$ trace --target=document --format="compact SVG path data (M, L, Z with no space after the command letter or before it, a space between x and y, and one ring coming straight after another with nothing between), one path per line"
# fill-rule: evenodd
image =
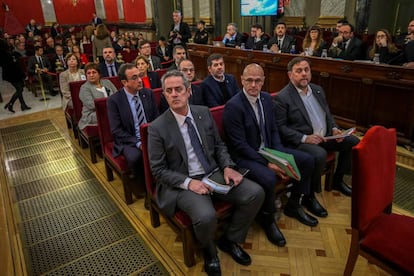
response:
M233 183L231 180L229 184L225 183L224 175L223 171L218 168L212 172L204 177L201 181L205 183L214 189L212 191L223 194L227 194L232 188L233 187ZM249 170L247 169L240 169L238 170L243 176L247 174Z
M349 136L355 132L356 128L355 127L351 127L353 128L350 128L346 130L342 131L342 133L337 135L328 136L324 137L325 140L329 140L336 139L344 138L348 136Z
M296 163L293 155L288 153L281 152L273 149L267 148L262 148L264 149L259 149L259 154L260 154L269 161L269 162L274 164L281 168L285 173L285 174L294 179L299 181L301 179L301 175Z

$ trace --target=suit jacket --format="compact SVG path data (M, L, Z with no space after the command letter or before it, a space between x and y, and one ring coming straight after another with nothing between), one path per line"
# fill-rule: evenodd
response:
M282 89L277 95L275 100L276 106L275 117L283 143L292 147L297 147L301 142L303 135L309 135L313 134L313 129L311 121L301 98L295 87L292 83L290 83ZM326 114L326 127L327 131L326 135L332 135L332 128L337 127L334 119L329 109L325 96L324 90L319 86L314 84L310 84L313 94Z
M151 71L146 73L149 79L150 83L151 89L160 88L162 86L160 78L157 72Z
M190 105L205 105L203 96L201 88L199 85L192 85L194 84L191 85L192 93L188 101ZM168 103L163 94L161 95L160 104L160 108L159 106L160 113L164 113L169 107Z
M138 142L132 113L124 87L116 93L110 96L107 101L108 117L114 141L113 156L116 157L122 154L125 145L130 145L135 146ZM144 109L145 116L148 122L153 121L159 114L152 91L149 89L143 88L138 93Z
M56 72L56 62L57 60L61 61L59 57L55 54L50 58L50 61L54 61L52 62L51 63L51 67L52 67L51 71L54 72ZM62 63L61 67L65 70L67 69L67 66L66 61ZM63 60L65 57L66 56L63 56Z
M187 154L183 138L176 120L172 112L168 110L158 117L149 127L148 147L149 157L152 172L157 182L156 190L157 194L157 200L160 207L168 216L173 216L176 211L176 204L178 192L181 188L179 187L188 176L188 163ZM190 106L192 115L196 126L201 138L203 147L205 150L207 159L211 165L223 169L228 166L235 166L234 162L232 161L225 145L221 139L218 132L213 118L207 107L201 106Z
M99 65L99 66L101 73L101 78L108 77L110 77L108 70L108 69L105 62L101 62ZM119 68L121 65L121 64L115 61L114 63L115 65L116 72L118 72Z
M62 109L65 111L68 105L72 108L73 108L73 104L72 102L70 90L69 83L74 81L78 81L82 80L82 76L83 74L83 79L86 79L85 73L83 69L78 69L79 74L74 76L67 70L64 71L59 74L59 86L62 96Z
M36 75L36 71L35 73L36 67L36 63L40 69L41 68L42 68L41 64L38 61L36 56L30 56L28 60L27 70L30 75ZM43 55L42 58L43 66L44 64L43 68L47 68L50 72L52 69L52 67L48 57Z
M245 45L246 49L259 50L263 50L263 46L268 44L268 40L266 36L264 35L263 34L260 41L255 42L255 37L249 36L247 40Z
M209 107L219 106L225 104L225 101L219 86L216 80L210 75L204 79L200 85L201 85L203 95L205 104ZM230 98L237 94L240 88L239 88L234 76L229 74L225 74L225 80L227 88Z
M223 41L224 45L227 47L233 47L240 46L243 41L243 35L241 33L237 32L234 40L232 40L224 38Z
M346 60L360 60L365 58L365 53L363 48L363 44L361 40L355 37L353 37L350 41L347 48L343 51L341 48L343 44L342 43L337 46L339 47L334 47L332 46L329 50L329 56L336 58L340 58Z
M88 125L96 125L97 123L95 108L94 101L97 98L101 98L105 97L104 93L98 91L94 85L87 81L81 86L80 90L79 97L83 104L82 111L82 116L78 123L79 129L83 129ZM117 90L110 80L104 79L100 79L101 83L106 89L108 96L116 92Z
M163 62L168 61L164 59L164 55L162 51L160 46L157 46L156 49L156 53L159 58L160 58L161 62ZM167 45L165 47L165 56L168 57L168 60L172 58L171 48Z
M295 38L289 35L285 35L284 39L283 40L282 45L280 48L281 52L284 53L290 53L292 46L296 44L296 42ZM270 49L273 44L278 44L278 38L277 36L271 38L268 43L268 48Z
M157 56L155 56L151 55L151 60L153 64L154 70L157 70L162 68L161 61L161 59Z
M180 22L179 26L179 30L178 33L182 36L181 40L181 44L186 45L184 44L188 43L188 39L191 38L191 32L188 24L184 22ZM172 45L177 45L174 43L175 35L169 37L169 43ZM174 29L174 24L172 24L170 30L171 31L175 30Z
M257 152L261 144L261 135L258 120L250 103L242 90L227 102L223 114L223 124L226 135L231 145L229 148L232 157L237 161L243 159L258 162L266 166L268 161ZM283 151L283 148L274 116L274 105L271 95L265 92L261 92L259 99L262 105L264 113L265 129L265 133L267 144L264 146Z

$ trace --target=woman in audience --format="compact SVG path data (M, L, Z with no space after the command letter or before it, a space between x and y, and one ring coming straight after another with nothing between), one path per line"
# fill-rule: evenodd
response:
M321 29L319 26L313 25L307 32L303 41L303 48L305 55L316 56L320 57L323 49L327 49L327 44L323 39L323 34Z
M156 53L159 58L160 56L161 61L164 62L171 60L172 56L170 52L170 48L168 45L166 40L164 36L161 36L158 41L158 44L156 48Z
M85 67L86 79L88 80L81 87L79 97L83 104L82 111L82 116L78 123L78 127L82 130L84 128L89 125L96 125L97 121L94 102L95 99L100 98L107 97L116 92L117 90L111 81L106 79L101 79L101 75L99 67L99 64L93 63L88 63Z
M375 39L372 46L368 50L367 59L373 60L375 54L379 54L379 59L380 63L393 64L399 63L397 61L400 51L395 45L392 40L390 33L385 29L381 29L376 32Z
M60 90L62 94L62 109L66 111L66 108L73 108L73 105L69 85L70 82L84 80L86 79L84 70L80 68L80 62L78 58L75 53L69 53L65 58L67 65L68 69L59 74L59 82Z
M75 54L80 62L80 67L83 68L89 61L87 57L83 52L82 54L80 47L77 45L73 45L72 48L72 53Z
M161 82L158 73L152 71L152 72L147 70L150 66L149 62L147 58L141 55L140 55L135 59L135 64L139 71L140 77L141 78L143 83L143 87L153 89L162 87L161 86Z
M96 28L96 34L92 42L93 46L92 47L93 56L93 60L95 63L98 57L100 63L104 61L103 54L103 49L107 47L112 47L112 43L110 38L110 34L107 28L104 24L99 24Z

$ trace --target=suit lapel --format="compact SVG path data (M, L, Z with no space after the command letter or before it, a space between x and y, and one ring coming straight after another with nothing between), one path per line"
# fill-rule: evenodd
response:
M308 125L312 127L312 124L307 111L300 96L295 87L291 83L291 91L290 95L295 105L298 106L298 107L306 121L307 121Z
M206 135L203 125L203 120L205 120L204 116L196 110L193 109L195 108L191 108L191 112L198 131L202 142L202 144L205 148L207 144Z
M170 138L177 147L179 152L181 155L185 163L185 167L188 167L188 158L183 138L179 128L177 124L177 122L174 116L171 111L172 110L167 110L165 115L167 119L166 122L166 128L170 128L171 132Z
M250 103L247 98L241 90L240 93L239 91L242 101L243 106L244 104L244 108L247 112L251 118L254 122L257 128L257 130L260 134L260 130L259 123L258 123L256 115ZM262 104L263 106L263 103Z

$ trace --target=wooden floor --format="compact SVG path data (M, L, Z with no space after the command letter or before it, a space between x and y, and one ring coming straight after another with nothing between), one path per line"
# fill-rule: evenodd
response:
M327 218L319 219L319 225L313 228L305 226L295 220L282 215L278 223L287 240L287 245L283 248L279 248L269 243L263 232L257 224L253 224L250 230L244 247L252 258L252 264L248 266L241 266L234 262L227 254L219 252L223 275L342 275L347 258L351 236L350 231L350 213L351 199L336 192L323 192L318 196L320 201L328 210L329 214ZM144 207L144 199L135 199L134 203L128 206L124 204L121 184L119 179L109 183L106 178L102 159L96 164L89 163L89 153L87 149L80 149L71 133L66 127L62 109L55 109L47 111L0 121L0 128L49 118L61 131L72 144L75 149L79 150L94 172L134 225L168 269L172 275L203 275L203 262L201 256L197 256L197 265L188 269L183 262L181 242L164 221L159 228L151 228L148 211ZM14 221L10 208L9 194L5 187L5 175L1 172L0 211L0 275L26 275L23 261L18 236L15 230ZM355 268L354 275L388 275L384 272L369 263L364 258L359 257ZM411 215L406 211L394 207L394 212ZM2 168L6 174L8 168Z

